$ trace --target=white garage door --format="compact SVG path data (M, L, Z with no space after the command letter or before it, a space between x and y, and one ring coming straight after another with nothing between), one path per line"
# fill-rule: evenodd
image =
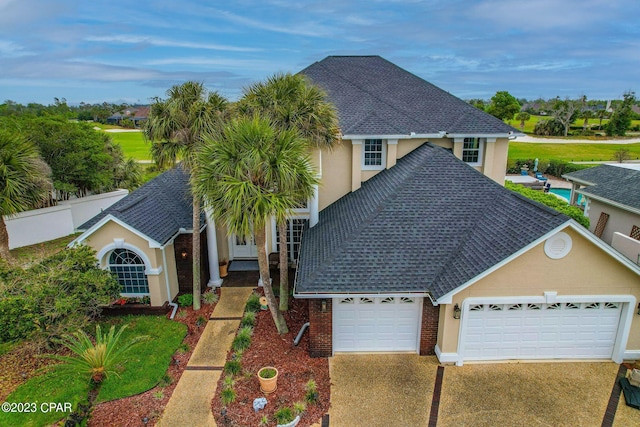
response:
M382 298L350 297L350 298L333 298L333 348L335 352L417 352L422 298L412 297L386 297Z
M611 359L620 320L623 303L611 302L594 302L589 303L521 304L482 304L470 305L468 311L464 314L467 318L463 341L463 360L539 359Z

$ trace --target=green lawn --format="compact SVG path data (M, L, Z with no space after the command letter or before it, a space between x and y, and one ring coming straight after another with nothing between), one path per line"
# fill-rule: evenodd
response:
M117 329L121 323L129 323L129 328L123 333L122 342L126 342L134 336L147 335L152 339L139 344L128 353L128 359L120 373L120 378L112 376L105 380L96 402L108 401L141 393L155 387L167 371L171 358L186 335L186 326L181 323L169 320L162 316L128 316L109 319L102 323L104 329L115 323ZM86 400L89 384L88 379L55 376L55 371L50 371L42 375L32 378L18 388L7 398L7 402L38 402L36 413L8 413L0 412L0 426L36 426L49 425L65 417L69 413L49 412L45 413L40 410L40 403L45 402L71 402L74 408L78 402ZM95 327L86 329L93 335Z
M58 252L63 249L81 233L76 233L53 240L32 245L14 249L13 248L10 252L16 262L25 267L40 261L45 258Z
M149 143L145 142L142 132L109 132L107 133L114 142L118 143L122 148L126 157L131 157L137 160L151 160L150 147Z
M519 159L528 159L532 158L561 160L569 162L578 161L612 161L614 152L622 148L629 150L632 159L640 159L640 143L632 144L569 143L565 144L549 143L550 144L536 143L509 142L508 160L511 161Z

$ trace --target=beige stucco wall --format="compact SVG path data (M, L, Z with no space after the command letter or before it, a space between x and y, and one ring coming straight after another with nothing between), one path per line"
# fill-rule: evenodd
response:
M323 209L350 192L359 189L361 183L366 181L380 172L379 170L361 170L361 144L352 144L352 140L343 140L341 144L331 151L322 150L322 176L319 191L319 210ZM503 184L506 170L508 146L508 139L501 138L493 142L487 142L484 146L483 165L474 168L499 183ZM427 139L399 139L396 144L386 144L387 155L386 164L388 168L394 166L396 161L425 143ZM451 149L459 159L462 155L462 142L455 143L449 138L436 138L427 140L447 149ZM319 159L317 151L312 151L312 160L316 166Z
M319 188L319 210L323 209L351 191L351 185L352 153L351 155L352 148L351 141L346 140L332 151L323 150L322 155L322 179Z
M619 208L601 202L590 198L589 201L588 216L590 220L590 225L589 229L592 233L597 225L601 213L604 212L610 215L603 233L601 239L611 245L614 232L619 232L627 236L630 235L633 225L640 227L640 215L634 214Z
M114 244L114 239L124 239L125 243L134 247L145 254L151 264L150 268L154 269L165 268L162 259L162 250L150 248L148 241L118 224L110 220L87 238L84 243L90 246L99 252L104 248L110 245ZM165 277L165 272L161 270L160 274L151 274L147 275L151 302L151 306L159 306L163 304L167 301L167 297ZM173 245L167 248L166 254L167 262L167 271L172 295L171 299L177 294L178 290L177 275L175 265L175 259L173 251ZM107 258L108 253L99 261L102 267L106 267Z
M547 257L543 250L544 242L457 294L453 298L452 304L444 305L441 311L438 339L438 345L443 353L457 353L460 321L453 319L453 306L458 303L461 307L464 300L471 297L543 296L545 292L557 292L558 296L579 295L633 295L640 301L640 276L619 262L572 229L568 228L564 230L572 238L572 250L565 258L555 260ZM634 315L627 350L640 350L640 316Z

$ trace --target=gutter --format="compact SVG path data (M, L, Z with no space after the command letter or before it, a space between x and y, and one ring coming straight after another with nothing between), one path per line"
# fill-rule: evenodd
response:
M165 268L164 267L165 279L165 283L167 291L168 305L174 308L173 309L169 319L173 320L174 319L176 312L178 308L178 304L171 301L170 292L169 280L167 264L166 251L165 253L166 245L161 247L163 263Z

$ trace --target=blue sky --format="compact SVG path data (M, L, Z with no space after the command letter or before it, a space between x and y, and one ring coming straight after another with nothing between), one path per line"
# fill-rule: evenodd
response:
M148 103L151 97L163 97L167 87L194 79L235 101L245 86L279 71L296 72L328 55L380 55L461 98L490 98L497 90L506 90L518 98L578 97L584 95L591 99L619 99L626 90L637 90L640 61L640 2L636 0L378 0L357 1L341 0L306 1L302 0L152 1L0 0L0 101L52 103L54 97L66 98L69 103L121 102Z

